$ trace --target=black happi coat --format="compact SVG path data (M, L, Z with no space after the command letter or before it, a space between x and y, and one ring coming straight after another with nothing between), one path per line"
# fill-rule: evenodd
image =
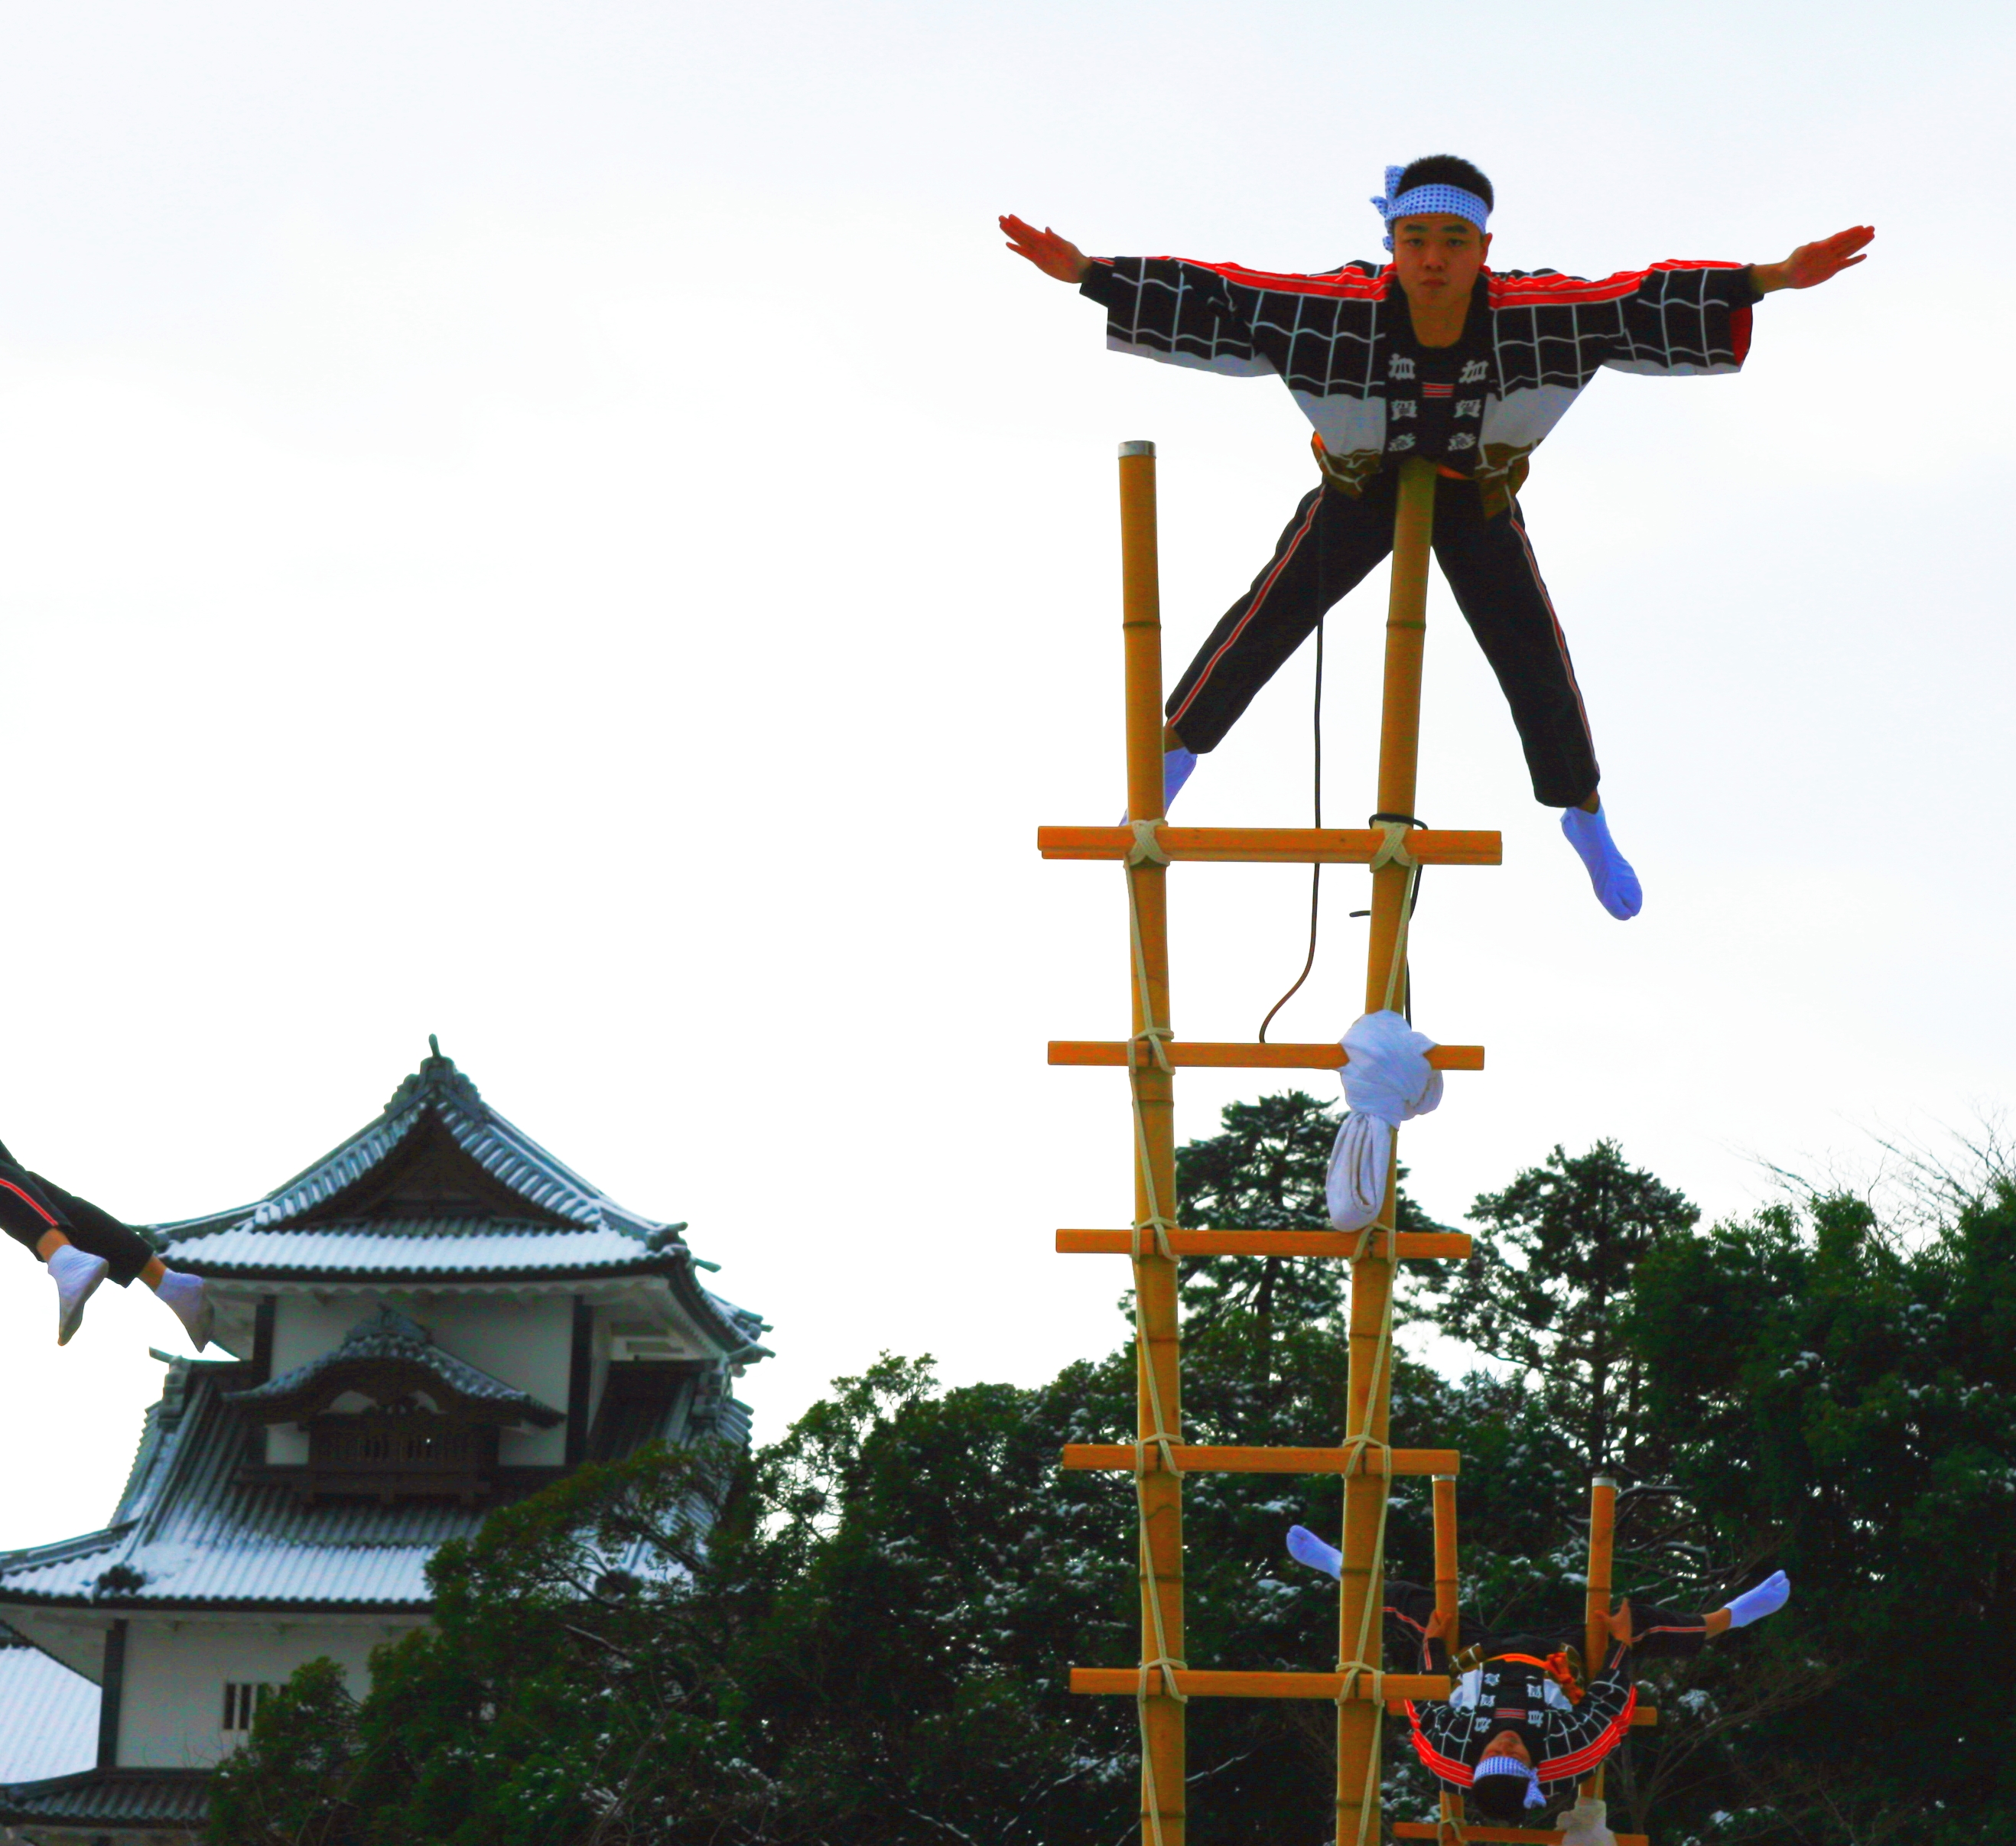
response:
M1165 257L1096 260L1082 287L1107 308L1108 345L1115 350L1234 376L1278 374L1317 431L1326 475L1344 491L1355 492L1389 456L1402 456L1415 441L1408 418L1417 398L1410 340L1398 332L1408 311L1391 267L1356 261L1319 275L1279 274ZM1748 351L1755 289L1748 266L1721 262L1672 261L1592 282L1550 271L1481 272L1489 313L1488 375L1461 380L1482 401L1450 440L1448 459L1477 478L1488 513L1503 510L1524 462L1600 368L1672 376L1735 372Z

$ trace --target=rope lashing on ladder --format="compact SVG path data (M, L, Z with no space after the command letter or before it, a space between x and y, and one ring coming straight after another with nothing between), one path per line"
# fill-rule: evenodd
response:
M1397 994L1402 1000L1402 1009L1411 1020L1411 991L1402 985L1406 977L1406 952L1412 915L1417 902L1422 875L1421 862L1414 858L1405 844L1407 832L1423 826L1417 816L1377 811L1369 817L1367 824L1380 827L1384 836L1368 866L1373 874L1390 863L1409 872L1388 969L1382 1009L1393 1010Z
M1351 1659L1339 1658L1338 1670L1345 1675L1337 1695L1339 1705L1356 1696L1360 1679L1367 1679L1373 1716L1365 1784L1361 1792L1356 1846L1366 1846L1381 1773L1384 1711L1384 1671L1366 1659L1374 1644L1374 1623L1383 1615L1383 1587L1388 1519L1390 1504L1391 1446L1370 1432L1371 1405L1381 1402L1390 1375L1394 1319L1393 1291L1389 1279L1364 1409L1368 1426L1347 1439L1346 1483L1364 1467L1371 1451L1378 1451L1388 1488L1382 1490L1364 1600ZM1373 1222L1363 1226L1352 1254L1353 1265L1370 1256L1397 1268L1396 1242L1389 1236L1380 1255L1373 1248L1380 1233L1395 1228Z
M1154 1846L1164 1846L1160 1792L1147 1722L1147 1700L1155 1691L1181 1704L1188 1702L1175 1678L1186 1663L1170 1652L1149 1535L1146 1484L1151 1453L1160 1470L1181 1477L1173 1448L1181 1433L1171 1430L1143 1318L1137 1277L1134 1322L1137 1366L1147 1387L1152 1427L1133 1443L1139 1572L1147 1585L1155 1654L1141 1663L1136 1695L1147 1808ZM1164 1074L1173 1071L1167 1048L1172 1030L1157 1014L1148 970L1133 871L1140 867L1168 865L1170 858L1157 837L1158 821L1132 821L1133 844L1125 859L1131 952L1141 1024L1129 1042L1129 1074L1138 1171L1147 1212L1132 1225L1132 1254L1137 1264L1151 1254L1174 1261L1167 1234L1176 1227L1174 1218L1165 1214L1156 1186L1140 1091L1144 1049Z

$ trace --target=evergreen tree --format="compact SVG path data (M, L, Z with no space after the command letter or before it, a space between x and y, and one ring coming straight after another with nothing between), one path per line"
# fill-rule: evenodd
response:
M1625 1322L1633 1275L1660 1243L1692 1229L1700 1214L1691 1202L1648 1172L1627 1165L1616 1143L1605 1139L1575 1157L1557 1145L1541 1166L1524 1170L1503 1190L1480 1195L1471 1209L1475 1252L1465 1265L1438 1268L1413 1285L1420 1312L1445 1333L1516 1368L1538 1386L1552 1419L1571 1439L1586 1469L1655 1472L1659 1440L1642 1416L1641 1371Z
M1178 1221L1187 1228L1234 1230L1328 1229L1325 1175L1340 1117L1337 1107L1297 1089L1224 1107L1219 1135L1186 1143L1177 1150ZM1248 1326L1255 1374L1264 1380L1273 1370L1275 1331L1280 1325L1317 1321L1341 1312L1348 1290L1348 1267L1334 1258L1255 1256L1190 1260L1183 1263L1181 1293L1186 1340L1198 1339L1231 1315ZM1398 1225L1403 1230L1442 1229L1419 1210L1402 1186L1397 1200Z

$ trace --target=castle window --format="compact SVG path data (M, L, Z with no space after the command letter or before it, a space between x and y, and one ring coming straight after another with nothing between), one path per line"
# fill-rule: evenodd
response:
M228 1733L249 1733L256 1709L265 1703L275 1689L269 1684L242 1682L225 1683L222 1729Z

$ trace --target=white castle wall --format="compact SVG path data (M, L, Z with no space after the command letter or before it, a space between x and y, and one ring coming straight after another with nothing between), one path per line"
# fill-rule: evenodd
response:
M279 1622L192 1618L169 1621L137 1617L128 1628L117 1753L121 1767L176 1768L211 1766L244 1740L222 1730L224 1687L228 1682L280 1686L307 1661L326 1655L343 1667L352 1693L362 1695L369 1686L368 1657L373 1646L420 1625L382 1618Z

